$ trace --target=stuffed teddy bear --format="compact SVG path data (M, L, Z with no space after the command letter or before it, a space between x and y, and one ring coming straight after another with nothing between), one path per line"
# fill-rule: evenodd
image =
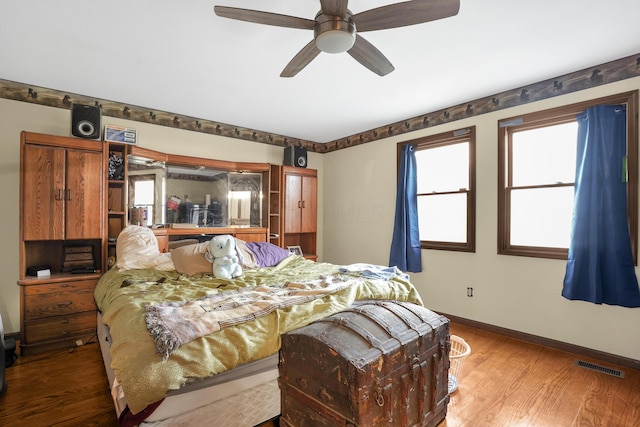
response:
M207 259L212 263L212 273L216 278L229 279L242 275L242 268L237 257L235 247L235 240L233 236L229 235L217 235L210 241L208 253L206 255Z

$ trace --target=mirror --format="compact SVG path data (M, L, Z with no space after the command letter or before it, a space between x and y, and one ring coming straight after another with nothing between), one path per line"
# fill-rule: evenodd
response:
M166 212L166 223L183 223L193 224L203 227L228 227L227 201L229 189L229 173L225 171L212 169L201 166L183 166L167 165L166 172L166 193L168 202Z
M262 227L263 173L231 171L202 166L176 165L129 155L128 166L130 223L149 226L163 224L192 224L201 227Z
M262 175L257 173L238 172L240 173L229 173L229 180L230 187L229 196L229 226L238 227L260 227L262 223Z
M128 163L128 192L129 224L152 226L154 224L163 224L166 222L165 217L164 204L165 172L165 166L164 162L150 160L137 157L129 156Z

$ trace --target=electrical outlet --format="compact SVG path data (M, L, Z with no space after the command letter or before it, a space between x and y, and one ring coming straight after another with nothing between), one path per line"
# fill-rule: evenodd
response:
M473 287L467 287L467 296L469 297L473 297Z

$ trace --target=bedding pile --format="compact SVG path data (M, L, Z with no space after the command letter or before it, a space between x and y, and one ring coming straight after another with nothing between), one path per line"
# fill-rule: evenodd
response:
M157 353L165 359L180 346L195 339L214 332L265 316L273 311L312 301L335 293L352 285L356 279L343 278L339 276L331 276L304 283L287 283L284 287L270 286L257 286L225 291L196 300L178 303L174 302L146 305L146 324L149 331L154 338Z
M422 305L421 298L406 276L397 273L385 278L361 274L362 269L309 261L299 255L285 256L276 266L246 269L241 277L229 280L217 279L211 274L187 275L174 270L142 269L121 270L115 267L102 276L95 290L95 299L105 324L110 328L112 367L125 395L131 413L136 414L165 397L169 391L234 368L242 364L272 355L279 350L281 334L343 310L357 300L370 299L388 299L413 302ZM196 333L191 332L166 348L156 346L157 341L166 339L194 306L207 303L210 311L202 310L200 314L218 311L223 318L233 312L221 325L217 314L205 319L205 326L199 325L200 319L191 319L187 329L199 329ZM151 331L147 326L148 312L163 312L151 322ZM178 317L171 313L177 308L183 311ZM269 298L263 298L262 292L270 293Z

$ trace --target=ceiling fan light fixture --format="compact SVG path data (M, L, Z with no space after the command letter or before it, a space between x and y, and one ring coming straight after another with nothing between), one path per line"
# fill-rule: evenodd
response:
M348 0L320 0L321 9L316 15L314 20L293 16L263 11L223 6L214 6L216 15L226 18L267 25L308 30L314 29L314 39L306 44L293 58L281 72L280 77L293 77L322 52L335 53L348 52L350 56L366 68L380 76L385 76L394 70L393 65L375 46L356 34L356 20L361 32L382 30L419 24L449 17L458 14L461 0L428 0L402 1L363 11L353 15L348 8Z
M355 37L341 30L331 30L323 33L316 37L316 46L322 51L328 53L340 53L348 51L355 44Z
M328 16L321 13L316 18L316 24L314 29L316 46L323 52L330 53L340 53L345 52L352 48L355 43L356 37L356 29L355 24L349 15L345 19L335 16Z

